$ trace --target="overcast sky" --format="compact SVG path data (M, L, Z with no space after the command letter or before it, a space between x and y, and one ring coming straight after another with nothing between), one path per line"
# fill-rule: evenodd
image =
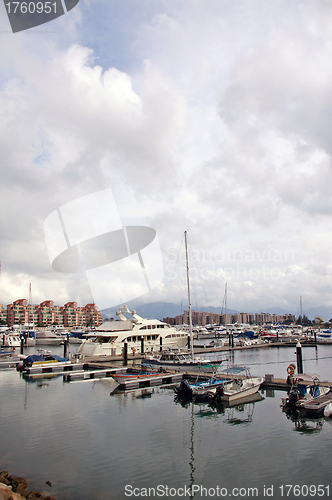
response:
M164 276L162 282L142 299L146 301L184 302L185 271L183 233L188 230L194 303L221 307L227 282L229 308L245 311L268 310L278 307L288 312L298 310L301 295L304 309L320 305L332 307L331 201L332 109L332 3L328 1L248 0L82 0L67 14L40 27L12 34L4 5L0 3L0 155L1 177L1 253L0 302L5 305L18 298L27 298L31 282L33 303L52 298L58 305L71 300L83 305L94 300L85 272L65 274L52 269L44 229L45 218L65 204L105 189L111 189L123 225L149 226L156 231L162 253ZM129 267L123 281L135 281ZM112 296L104 300L114 307Z

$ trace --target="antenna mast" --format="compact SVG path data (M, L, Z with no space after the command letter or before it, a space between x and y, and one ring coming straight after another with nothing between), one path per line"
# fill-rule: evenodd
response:
M192 321L191 303L190 292L189 270L188 256L187 241L187 231L184 232L185 238L185 247L186 259L187 279L188 294L189 310L189 323L190 339L191 355L193 359L194 357L193 342Z

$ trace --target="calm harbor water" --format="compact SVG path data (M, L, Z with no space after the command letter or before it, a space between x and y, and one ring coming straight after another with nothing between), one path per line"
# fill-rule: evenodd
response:
M13 370L0 371L1 402L0 409L0 432L1 440L0 469L28 478L30 486L53 495L59 500L103 500L133 498L269 498L327 498L332 495L332 474L331 469L332 431L331 420L324 419L292 421L281 411L280 402L284 393L264 394L261 401L231 408L213 407L206 404L187 404L177 401L171 387L140 390L124 393L114 393L115 384L110 379L65 383L62 376L30 382L25 381L19 373ZM269 373L285 378L288 364L295 361L294 347L236 351L230 362L249 366L253 374L262 375ZM305 371L319 374L321 379L332 380L331 360L332 346L303 349ZM297 485L301 488L288 488L282 485ZM48 480L53 484L51 488L44 483Z

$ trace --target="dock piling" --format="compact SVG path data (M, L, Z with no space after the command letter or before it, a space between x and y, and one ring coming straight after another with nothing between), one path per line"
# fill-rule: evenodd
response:
M298 340L296 347L297 366L297 370L298 374L303 374L303 370L302 353L302 347L300 342Z
M67 340L64 340L64 353L63 357L66 358L67 358Z
M128 344L126 340L124 341L123 354L123 366L127 366L128 362Z

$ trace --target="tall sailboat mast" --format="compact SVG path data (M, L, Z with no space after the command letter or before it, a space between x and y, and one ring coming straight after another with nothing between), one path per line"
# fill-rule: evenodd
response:
M226 334L226 338L227 336L228 331L227 326L227 282L225 285L225 320Z
M28 314L28 336L32 336L35 337L34 326L34 318L32 308L32 297L31 282L29 285L29 289ZM32 323L30 326L31 315L32 317Z
M188 255L187 240L187 232L186 230L184 234L185 236L185 248L186 258L187 278L188 295L189 309L189 323L190 341L191 355L193 359L194 357L193 341L192 322L191 301L190 294L190 290L189 269Z

